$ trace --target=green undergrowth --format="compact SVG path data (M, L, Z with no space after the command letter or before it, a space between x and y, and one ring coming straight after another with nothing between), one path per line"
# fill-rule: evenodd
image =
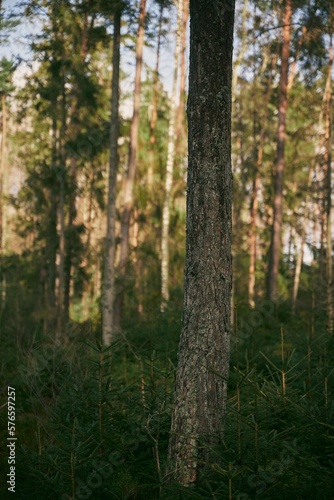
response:
M2 358L1 379L5 388L9 385L16 388L16 426L17 444L16 497L47 499L184 499L307 499L332 500L334 488L334 405L333 401L334 363L333 339L322 322L305 315L286 317L284 310L261 309L253 311L239 307L231 340L231 365L224 442L211 452L213 457L211 466L203 464L203 472L194 488L186 489L164 482L180 320L180 310L172 310L163 315L154 315L146 321L128 319L124 326L124 333L118 336L108 349L102 348L97 331L86 325L77 325L68 332L67 341L57 345L51 335L44 336L37 332L18 341L14 335L1 335ZM5 444L7 436L6 409L0 411L1 425L1 442ZM0 458L2 477L7 473L7 450L2 446ZM0 492L0 498L11 498L3 481ZM0 404L7 398L4 389Z

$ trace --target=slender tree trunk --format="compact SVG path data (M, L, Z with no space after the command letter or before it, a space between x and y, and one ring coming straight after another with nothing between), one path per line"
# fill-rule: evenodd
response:
M103 288L103 303L102 328L103 344L107 346L111 344L114 332L114 320L113 316L114 294L115 271L114 266L115 261L116 241L115 235L116 213L117 179L118 157L119 116L119 90L120 68L120 42L121 20L121 10L117 9L114 16L113 55L113 66L112 83L111 106L110 137L110 159L108 189L108 202L107 231L105 247L104 277Z
M283 25L283 41L281 59L281 68L279 90L280 90L278 122L277 152L275 170L274 197L274 206L272 232L271 240L268 275L268 295L271 300L277 300L277 287L279 267L281 243L281 238L283 215L282 205L283 201L283 177L285 165L286 116L287 110L287 90L291 32L292 10L292 0L286 0L285 7Z
M196 481L201 464L210 461L210 448L222 440L226 404L229 363L230 308L232 277L231 241L232 195L231 147L231 104L234 1L208 2L204 0L190 0L191 25L190 32L190 83L188 105L188 131L189 157L187 204L187 254L186 258L182 331L179 347L174 406L169 447L170 477L185 486L189 486Z
M169 279L169 244L168 240L169 236L170 211L171 195L171 191L173 179L173 172L175 153L175 117L177 105L177 86L181 36L182 8L182 1L178 0L177 7L177 24L176 41L174 59L174 73L173 86L170 104L170 113L168 134L167 157L165 185L165 194L163 207L162 220L161 255L161 310L164 310L169 300L169 288L168 283Z
M58 211L59 225L59 255L58 278L57 310L57 339L60 340L64 327L64 298L65 276L65 243L66 245L65 236L65 190L66 168L65 142L66 130L66 103L65 86L63 81L62 97L61 110L62 122L59 139L60 155L59 199Z
M298 251L298 236L296 231L295 235L296 249L297 249L296 256L296 260L294 278L293 290L292 305L292 313L295 314L296 306L297 299L300 281L300 277L302 268L304 252L305 243L306 239L306 216L303 221L301 238L300 239L300 248Z
M59 198L58 215L60 232L59 233L59 255L58 278L57 308L57 335L58 341L63 333L64 321L64 286L65 282L64 275L65 246L65 207L64 209L65 201L65 195L64 178L62 173L60 179L59 194Z
M75 221L77 213L76 207L77 173L77 159L73 156L71 159L71 167L68 173L67 180L69 193L68 198L69 214L65 237L66 237L65 246L64 273L64 306L63 319L64 325L68 323L70 315L70 305L71 285L72 271L73 249L73 240L75 229ZM83 20L83 24L81 38L81 48L80 46L81 63L84 64L87 55L88 37L88 13L85 12ZM78 116L79 108L79 104L77 99L71 109L71 123L69 129L75 141L79 128L78 124L79 120ZM91 2L88 0L88 4Z
M176 151L177 157L181 157L181 155L186 147L186 145L183 146L186 140L185 134L186 136L185 117L185 102L186 70L186 62L187 32L187 27L189 15L189 0L183 0L183 10L181 34L181 43L180 66L180 79L179 90L180 88L179 104L177 112L176 125Z
M327 288L327 328L329 332L333 332L333 280L332 257L332 224L331 220L332 196L331 173L331 168L332 156L331 152L332 144L332 79L333 57L333 46L332 33L330 39L328 75L325 92L326 96L325 131L325 153L326 177L326 193L327 197L326 204L327 235L327 253L326 266Z
M150 122L150 151L149 156L150 158L147 176L148 187L152 189L153 183L155 156L156 131L157 115L158 96L159 86L159 76L160 54L161 44L162 30L163 14L164 8L162 4L160 7L159 24L157 45L156 60L156 64L154 73L153 84L152 112Z
M133 114L130 131L130 146L128 167L124 185L124 192L123 209L121 217L121 232L120 259L118 267L120 282L120 287L115 302L114 320L115 328L119 329L121 320L124 296L124 284L129 257L129 231L131 215L133 207L133 198L134 184L137 160L138 137L139 125L139 116L141 85L142 59L144 42L146 11L146 0L140 0L140 7L136 46L136 64L134 94L134 105Z
M67 229L65 249L64 268L64 324L68 323L70 315L70 306L71 284L72 271L73 249L73 234L75 230L74 222L77 214L76 205L76 194L75 196L77 173L77 163L76 158L72 157L71 160L71 166L68 178L68 182L70 183L69 209Z
M276 60L274 56L272 58L272 66L268 81L264 104L264 115L263 115L261 128L257 153L257 158L255 176L253 183L252 193L251 210L250 232L249 241L249 252L250 258L248 287L249 303L250 307L255 307L255 286L256 278L255 280L256 260L257 238L256 224L258 213L258 194L262 164L263 153L267 123L270 97L271 93L273 70L273 66Z
M249 304L251 307L255 307L255 284L256 280L255 276L256 264L256 258L257 236L256 226L258 211L258 203L259 175L259 164L257 161L257 169L253 183L252 193L251 212L250 236L249 239L249 252L250 258L249 273L248 290L249 300ZM262 154L263 149L263 145L259 146L258 155L258 162L259 160L259 155Z
M46 273L47 285L45 289L46 296L44 301L47 305L47 328L51 331L55 329L56 325L55 321L57 312L56 307L56 277L57 273L56 268L57 250L58 246L57 223L57 199L58 187L60 180L57 174L54 178L55 181L52 185L50 191L50 201L48 221L48 232L46 242ZM58 169L57 144L57 132L56 103L54 103L54 114L52 120L52 135L51 158L53 172L56 173Z

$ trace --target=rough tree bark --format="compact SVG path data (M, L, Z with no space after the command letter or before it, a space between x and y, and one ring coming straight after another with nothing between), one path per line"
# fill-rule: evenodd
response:
M179 347L174 406L169 447L169 477L187 487L196 481L202 460L210 460L210 447L221 441L223 433L229 363L230 310L232 275L231 240L232 196L231 148L231 101L234 0L220 1L190 0L190 60L188 114L188 134L189 156L187 199L187 221L186 258L182 331Z
M175 153L175 142L176 138L175 131L175 124L177 101L177 89L178 71L180 51L182 14L182 1L178 0L177 5L177 24L176 41L174 57L174 68L173 87L170 102L170 113L168 134L167 157L164 200L162 218L161 254L161 310L164 310L169 300L169 288L168 284L169 272L169 243L168 241L169 235L171 192L172 185Z
M285 164L286 117L287 112L288 78L291 32L292 10L292 0L286 0L285 4L283 24L283 40L281 58L281 65L279 89L278 131L277 142L277 152L275 170L273 220L269 260L268 279L268 295L271 300L275 301L277 298L277 289L279 266L281 243L281 238L283 215L282 205L283 203L283 179Z
M139 116L141 85L142 59L144 43L146 12L146 0L140 0L140 5L136 46L136 63L134 93L134 104L133 113L130 130L130 146L128 167L124 185L124 191L123 208L121 218L121 233L120 258L118 266L118 270L120 281L120 288L115 298L114 315L114 324L115 328L119 329L121 320L124 295L124 283L129 256L129 231L131 215L133 207L133 198L134 184L137 160L138 139L139 125Z
M117 177L118 155L119 117L119 90L120 68L120 41L121 19L121 10L117 9L114 16L113 55L113 67L112 84L111 107L110 138L110 159L108 189L108 203L107 228L104 269L102 327L103 343L107 346L111 344L114 330L113 312L114 296L114 289L115 273L114 268L116 245L115 233L116 215Z

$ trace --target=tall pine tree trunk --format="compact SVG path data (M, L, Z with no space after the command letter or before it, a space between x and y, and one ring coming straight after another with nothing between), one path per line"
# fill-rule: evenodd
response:
M68 196L69 215L66 230L65 250L64 269L64 310L63 314L64 318L64 324L68 323L70 315L70 301L72 273L72 263L74 255L73 243L73 239L75 231L75 221L77 214L76 206L77 188L77 159L74 155L71 159L71 166L68 173L67 180L69 193ZM80 107L78 97L72 106L71 113L71 122L69 126L69 130L73 140L75 141L80 129L79 115ZM80 56L82 66L87 56L88 38L88 13L85 11L83 18L83 24L81 36ZM75 84L75 90L78 94L79 90ZM91 24L90 29L93 29L93 24Z
M115 299L114 316L114 322L115 328L119 329L121 321L123 305L125 280L129 256L129 232L130 222L133 205L134 184L137 161L140 98L141 90L141 78L143 59L142 61L144 42L146 11L146 0L140 0L140 6L136 44L136 63L134 93L134 105L130 131L130 146L128 167L124 185L124 191L123 208L121 218L121 232L120 259L118 267L120 282L119 290Z
M277 142L277 152L275 170L274 195L274 203L273 218L268 275L268 295L271 300L276 300L280 257L282 224L283 220L283 180L285 164L286 117L288 104L287 97L288 74L290 50L292 11L292 0L285 0L285 6L283 24L283 40L281 56L281 67L279 89L278 131Z
M177 91L178 71L180 51L182 12L182 1L178 0L177 5L177 25L176 40L174 58L174 70L173 87L170 102L170 113L168 134L167 155L165 187L162 221L161 252L161 310L164 310L169 300L169 288L168 283L169 279L169 244L168 240L169 236L171 191L173 179L173 172L175 153L175 123L177 104Z
M189 168L188 173L186 258L182 330L179 347L174 406L169 447L169 476L186 487L196 481L201 464L210 460L210 447L221 441L226 404L229 363L230 308L232 275L231 243L232 193L231 148L231 102L234 2L227 0L223 2L208 2L204 0L190 0L190 61L188 113Z
M117 178L118 156L119 116L119 90L120 68L120 41L121 19L121 10L117 9L114 16L113 55L112 68L113 66L112 83L111 106L110 139L110 162L109 166L108 199L107 230L105 252L103 294L102 328L103 344L107 346L110 345L113 337L114 329L113 307L114 303L114 293L115 271L114 266L115 262L116 240L115 236L116 214Z
M332 156L331 152L332 144L332 79L333 57L333 47L332 34L330 34L329 62L328 69L328 74L325 93L326 104L325 121L325 155L326 177L326 193L327 197L326 204L327 239L326 246L327 251L326 266L327 290L327 328L329 332L333 332L333 280L332 257L332 224L331 217L332 199L331 168Z
M57 223L57 202L59 181L57 149L57 145L58 139L57 135L56 102L53 102L53 110L51 134L52 136L51 155L52 171L54 175L52 176L54 181L50 189L49 213L48 218L48 228L46 242L46 260L45 264L46 272L45 302L47 309L47 319L46 330L53 331L56 326L56 315L57 311L56 306L56 277L57 273L56 268L57 250L58 246Z
M255 176L253 182L252 192L251 209L250 234L249 237L249 253L250 259L248 288L249 304L251 307L255 307L255 284L256 280L255 278L256 262L257 234L256 225L258 214L258 194L261 170L265 137L265 133L267 125L268 114L271 91L273 71L273 66L276 59L273 55L272 60L272 68L268 80L266 93L264 103L264 115L263 115L257 152L257 156Z
M186 70L186 62L187 32L187 27L189 15L189 0L183 0L183 11L181 33L181 43L180 66L180 82L179 86L180 90L179 104L177 112L176 127L176 154L179 158L187 145L184 145L186 138L186 128L184 122L185 115L184 110L185 106L185 102Z
M65 78L63 78L62 96L61 105L61 119L62 121L59 138L60 158L59 195L58 213L59 227L59 254L58 277L57 309L57 340L60 340L65 326L64 309L64 298L65 276L65 247L66 243L65 238L65 192L66 170L65 138L66 134L66 105L65 82Z

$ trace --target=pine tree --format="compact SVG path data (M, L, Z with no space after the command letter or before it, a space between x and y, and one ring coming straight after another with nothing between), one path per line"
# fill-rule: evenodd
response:
M210 461L210 447L221 441L223 433L223 422L226 405L227 382L229 366L230 299L232 281L231 242L231 230L232 180L230 151L231 143L231 102L234 2L213 2L209 4L203 0L191 0L190 5L191 26L190 35L190 59L188 115L189 129L189 159L187 205L187 252L185 274L185 290L181 337L179 347L174 406L169 447L170 477L185 486L193 484L197 480L201 462Z

